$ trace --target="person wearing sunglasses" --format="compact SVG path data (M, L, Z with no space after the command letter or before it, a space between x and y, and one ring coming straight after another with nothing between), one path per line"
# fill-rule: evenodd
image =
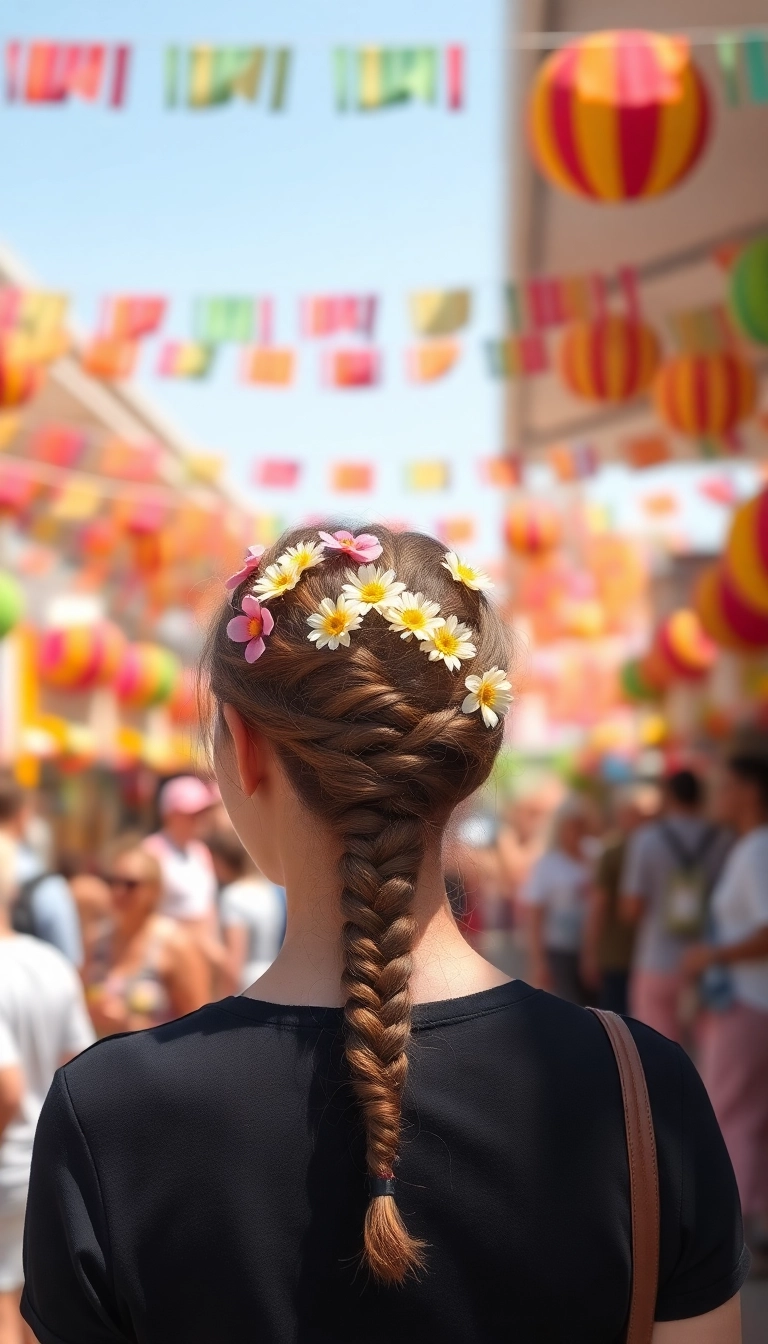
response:
M129 837L117 842L109 853L103 876L111 895L111 930L99 949L95 949L86 972L88 1005L96 1029L102 1036L159 1025L199 1008L208 998L209 985L204 960L192 937L173 920L157 912L162 892L162 877L157 859L142 848L140 841Z

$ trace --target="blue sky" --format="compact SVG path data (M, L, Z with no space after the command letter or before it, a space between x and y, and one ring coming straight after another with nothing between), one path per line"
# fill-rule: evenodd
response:
M438 518L472 511L479 521L478 555L491 558L497 548L501 499L478 482L477 459L501 450L501 389L488 378L481 356L481 339L501 331L505 209L503 50L504 0L316 0L222 0L215 6L202 0L110 0L25 0L0 36L130 40L136 43L129 104L120 114L78 103L57 108L0 105L3 152L0 236L49 287L71 291L82 326L95 323L100 296L111 291L164 292L172 298L168 333L188 335L192 298L198 293L273 293L277 299L277 340L295 342L299 295L309 292L374 291L381 295L380 340L385 362L385 384L372 392L338 393L320 388L317 346L303 344L298 386L285 393L242 387L236 380L235 351L226 350L210 382L183 386L143 375L139 383L202 449L227 455L232 483L249 491L255 509L287 518L336 506L345 513L402 518L432 530ZM465 43L468 50L468 104L463 114L415 106L362 116L337 114L331 101L330 52L335 43ZM166 111L162 104L162 55L167 42L293 44L296 58L288 111L280 117L243 103L208 112ZM403 352L410 339L405 296L412 288L468 285L475 287L475 316L458 370L442 384L418 388L404 381ZM377 496L332 498L325 487L329 463L345 460L376 461L379 485ZM299 492L256 492L249 481L257 457L289 457L306 463ZM453 485L447 494L403 494L404 463L434 457L451 462Z

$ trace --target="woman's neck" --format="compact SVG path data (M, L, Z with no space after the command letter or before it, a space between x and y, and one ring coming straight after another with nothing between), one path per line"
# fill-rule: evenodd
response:
M327 880L335 865L314 863L312 875L300 871L285 873L288 915L285 942L276 960L248 992L251 997L275 1003L299 1005L340 1006L345 1001L341 990L343 918L337 889ZM436 849L424 858L412 907L418 928L410 987L415 1003L460 997L505 983L510 979L477 954L463 937L452 914L445 891L440 854Z

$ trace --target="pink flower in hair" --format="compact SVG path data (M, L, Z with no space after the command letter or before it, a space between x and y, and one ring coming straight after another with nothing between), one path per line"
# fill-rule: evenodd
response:
M340 530L333 534L320 531L319 535L328 549L343 552L354 562L361 565L369 564L380 557L383 549L379 542L378 538L370 534L360 534L356 537L348 531Z
M264 546L256 545L248 548L243 566L239 571L226 580L225 587L228 591L236 588L256 569L265 550Z
M255 662L265 651L264 637L269 635L274 627L274 620L269 610L261 606L258 599L247 593L242 600L243 614L233 617L227 624L227 634L232 642L246 643L245 658L250 663Z

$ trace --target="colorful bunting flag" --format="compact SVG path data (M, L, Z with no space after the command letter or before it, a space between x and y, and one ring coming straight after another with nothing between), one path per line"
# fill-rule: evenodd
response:
M672 456L672 450L668 439L662 435L654 434L626 440L622 446L622 454L627 463L636 470L648 469L661 464L670 460Z
M677 349L683 353L711 353L733 348L737 343L737 336L725 305L715 304L704 307L670 314L667 320Z
M450 547L459 547L471 544L475 540L476 532L476 523L474 517L467 515L461 515L438 520L436 529L438 538L446 545Z
M101 507L102 499L101 491L90 482L72 482L63 485L57 493L51 506L51 516L60 522L82 522L94 517Z
M300 462L278 459L265 459L256 463L254 469L254 484L266 488L292 489L297 486L301 472L301 466Z
M0 452L3 451L12 444L15 439L21 424L21 419L18 414L5 412L0 414Z
M482 459L479 464L481 477L486 484L503 489L515 487L522 484L523 474L523 459L521 454L506 454L506 455Z
M232 297L202 297L195 302L193 316L193 334L197 341L212 345L229 342L244 343L256 340L261 344L268 344L271 340L273 324L273 302L271 298Z
M260 347L246 347L242 352L241 373L242 381L253 385L279 387L287 387L294 382L296 359L295 353L292 349L267 346Z
M283 111L286 104L292 61L292 50L287 47L268 48L256 47L196 45L186 49L175 46L167 48L165 62L165 101L167 107L174 107L183 102L192 109L210 108L228 103L237 97L253 103L257 102L263 89L267 88L266 103L272 112Z
M754 31L738 32L724 32L718 37L716 47L726 103L733 108L747 103L762 104L768 103L768 47L764 33Z
M167 299L157 296L144 296L125 295L106 298L103 303L99 335L112 340L136 340L155 333L163 323L167 307Z
M109 381L129 378L135 370L139 348L138 343L131 341L119 341L97 338L85 348L82 357L82 365L84 370L96 378Z
M405 480L406 488L418 492L427 492L447 489L450 484L450 468L448 464L442 461L431 461L427 460L414 462L407 464L405 470Z
M416 383L434 382L446 376L453 368L457 362L460 354L460 347L457 341L443 340L435 340L410 348L406 353L406 369L409 380Z
M219 455L192 453L186 456L185 463L189 479L196 482L211 485L218 483L222 478L225 468L225 459Z
M416 333L423 336L442 336L451 335L467 325L471 318L472 297L470 289L418 291L410 295L410 310L412 326Z
M599 456L594 446L588 443L564 444L551 447L547 455L549 464L560 483L569 483L585 479L595 475L599 467Z
M366 46L359 48L336 48L333 54L333 70L337 111L346 111L353 107L364 112L415 101L435 104L437 99L439 54L437 47L404 48Z
M465 83L465 67L466 63L464 47L459 45L449 45L446 49L445 55L446 71L446 95L448 110L453 111L463 110L465 99L464 89Z
M378 299L373 295L328 295L305 298L301 301L300 320L302 334L306 337L315 338L348 333L369 337L373 335L377 315Z
M108 105L113 108L125 106L131 50L126 44L39 42L12 41L6 44L5 61L6 102L25 101L29 103L63 103L73 96L92 102L98 101L105 92Z
M215 346L194 341L172 341L164 343L161 348L158 361L157 374L162 377L178 379L203 379L211 372L216 351Z
M680 502L677 496L671 492L659 492L643 497L639 503L644 513L652 517L663 517L670 516L678 512L680 508Z
M365 463L342 463L334 465L331 469L330 484L332 490L339 492L370 492L374 485L374 470L373 465Z
M52 424L40 427L32 433L27 445L25 455L33 460L64 468L72 468L79 462L87 447L88 442L86 434L81 430L71 426Z
M514 335L500 340L494 339L485 341L490 374L495 377L505 379L544 373L549 367L549 356L546 342L540 332L531 332L525 335Z
M256 513L253 517L250 530L250 535L253 544L260 544L264 546L271 546L286 529L286 520L280 515Z
M110 438L101 448L98 465L99 472L104 475L130 481L150 482L156 479L162 454L161 446L154 442L135 444L116 438Z
M526 281L509 283L506 287L506 300L510 330L518 335L533 329L539 330L558 327L572 321L589 320L606 311L606 278L599 274L534 277Z
M701 495L711 502L724 507L731 507L735 505L738 499L738 493L735 483L730 476L715 476L707 478L699 483L698 490Z
M381 358L378 350L367 348L325 351L322 363L322 373L324 385L342 389L352 389L373 387L379 383L381 374Z
M8 287L0 289L0 330L24 333L30 336L42 337L60 331L66 319L69 303L68 295L44 291L34 291Z

